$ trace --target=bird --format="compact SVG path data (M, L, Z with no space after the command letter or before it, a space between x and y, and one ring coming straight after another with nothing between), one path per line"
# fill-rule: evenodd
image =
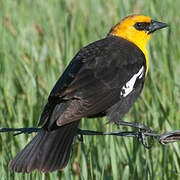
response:
M29 173L35 170L42 172L50 172L63 169L68 163L73 145L77 135L80 120L85 117L90 118L107 116L109 122L113 122L118 125L122 123L121 119L130 109L140 95L141 94L148 71L149 64L146 46L152 34L158 30L167 27L168 24L154 20L147 16L139 14L135 14L126 17L110 29L106 37L89 44L85 47L81 48L69 64L62 75L58 80L50 93L46 104L41 114L38 126L42 127L36 136L26 145L24 149L17 154L15 158L10 161L9 166L13 171L25 173Z

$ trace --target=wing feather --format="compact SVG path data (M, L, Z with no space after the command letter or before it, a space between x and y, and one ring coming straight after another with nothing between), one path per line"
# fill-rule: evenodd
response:
M104 112L110 107L117 103L120 99L120 92L122 88L140 69L143 65L145 67L145 58L141 50L131 43L126 40L122 39L118 37L108 37L106 38L91 44L81 50L73 59L63 74L59 79L50 94L47 105L46 105L41 117L39 125L42 125L45 121L49 129L55 123L60 126L80 119L83 117L93 116L93 115Z

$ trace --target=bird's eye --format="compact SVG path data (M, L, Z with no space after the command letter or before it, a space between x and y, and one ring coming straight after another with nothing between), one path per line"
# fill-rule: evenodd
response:
M144 31L144 23L138 22L136 23L135 23L134 27L138 30L142 31L143 29Z
M143 22L137 22L137 24L136 22L134 26L136 30L143 31L143 30L146 31L149 29L149 23Z
M136 23L136 26L140 28L142 25L141 23Z

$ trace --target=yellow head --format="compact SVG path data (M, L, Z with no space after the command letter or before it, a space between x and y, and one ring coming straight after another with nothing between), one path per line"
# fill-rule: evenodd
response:
M148 57L147 53L146 46L153 32L154 32L157 30L168 26L167 24L153 20L150 17L142 15L132 15L127 17L122 20L116 25L111 29L108 35L112 35L121 37L128 40L133 43L141 49L144 54L146 58L147 70L148 68Z

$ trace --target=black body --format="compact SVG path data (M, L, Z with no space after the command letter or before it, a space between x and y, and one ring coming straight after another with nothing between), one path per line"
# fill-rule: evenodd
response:
M105 38L95 42L80 50L68 66L63 74L59 79L51 92L46 105L40 119L39 126L43 125L43 129L10 163L9 167L18 172L30 172L35 169L46 172L64 168L68 162L74 138L76 136L79 120L83 117L96 117L108 115L109 121L118 122L129 110L132 105L141 93L144 83L146 67L146 62L145 57L141 50L134 44L122 38L114 36L108 36ZM144 68L141 78L137 78L132 91L126 96L121 95L122 89L126 84L143 66Z

